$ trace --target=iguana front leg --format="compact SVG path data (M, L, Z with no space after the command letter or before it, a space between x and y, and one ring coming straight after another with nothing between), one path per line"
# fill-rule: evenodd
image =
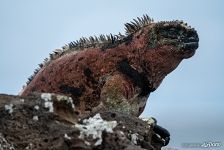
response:
M136 115L134 116L139 116L140 114L144 109L147 98L148 97L143 97L138 95L141 93L141 89L132 82L132 80L125 75L119 72L116 72L115 74L107 78L107 79L101 91L101 98L102 102L107 109L118 111L122 113Z

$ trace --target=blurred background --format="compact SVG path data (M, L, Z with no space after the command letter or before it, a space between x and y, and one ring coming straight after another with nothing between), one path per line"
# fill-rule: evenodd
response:
M147 14L152 17L155 21L170 20L183 20L194 27L198 32L200 40L200 45L195 56L182 62L177 69L167 76L161 85L155 92L151 93L147 106L142 116L147 117L153 116L157 118L158 124L169 130L171 134L171 143L164 149L190 149L181 145L185 143L221 142L222 146L212 149L224 149L224 104L223 100L224 96L224 52L223 48L224 38L224 1L220 0L189 0L185 1L173 0L115 0L111 1L105 0L97 0L93 1L85 0L40 0L36 1L24 0L17 1L9 0L0 0L0 93L14 94L18 94L29 77L37 66L53 50L81 37L87 37L92 35L124 33L124 23L128 22L137 17Z

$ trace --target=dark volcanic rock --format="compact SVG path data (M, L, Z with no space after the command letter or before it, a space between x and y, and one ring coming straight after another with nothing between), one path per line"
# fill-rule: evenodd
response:
M169 138L169 134L165 132L159 135L154 132L154 126L157 130L161 128L157 126L153 120L147 120L153 122L151 123L135 117L121 114L117 112L102 111L81 116L75 111L75 107L70 98L68 97L52 94L44 93L42 94L37 94L26 97L13 96L0 94L0 150L11 149L11 150L16 149L22 150L27 149L60 149L67 150L65 149L86 150L106 150L110 149L119 150L141 150L146 149L151 150L158 149L167 144L167 138Z

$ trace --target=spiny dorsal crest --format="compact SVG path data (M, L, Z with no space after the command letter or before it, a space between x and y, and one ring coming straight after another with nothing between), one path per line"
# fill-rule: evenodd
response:
M122 40L125 36L120 33L117 35L111 35L113 34L107 35L100 35L99 37L95 36L90 36L89 38L83 37L78 40L71 42L62 47L63 50L73 49L76 50L80 50L86 48L99 46L103 44L113 44L117 41Z
M134 33L143 27L147 26L148 25L153 22L153 19L151 18L147 15L142 15L144 16L140 18L138 17L129 23L127 23L125 24L125 28L126 36L120 33L117 35L111 35L113 34L107 35L100 35L99 37L95 36L90 36L89 38L83 37L78 40L71 42L68 44L62 47L64 50L71 49L75 48L74 49L78 50L91 47L95 47L104 44L114 44L115 42L123 40L125 37L129 35Z
M112 44L115 44L125 40L128 36L134 33L143 27L147 26L148 25L153 22L153 19L151 18L147 15L142 15L144 16L140 18L138 17L129 23L126 23L125 25L125 29L126 35L124 35L120 33L116 35L108 34L110 35L100 35L99 37L95 36L90 36L89 38L83 37L78 40L71 42L62 47L62 49L57 49L53 51L54 52L50 54L49 58L45 58L43 62L44 63L39 64L39 66L36 70L35 68L34 74L29 77L27 83L27 85L32 81L41 68L49 64L51 61L56 59L66 54L75 51L79 51L88 48L101 47Z
M143 15L143 17L141 18L137 17L137 19L132 19L134 20L129 23L126 23L125 25L126 35L130 35L130 34L134 33L143 27L147 26L148 25L153 22L153 19L151 18L147 15Z

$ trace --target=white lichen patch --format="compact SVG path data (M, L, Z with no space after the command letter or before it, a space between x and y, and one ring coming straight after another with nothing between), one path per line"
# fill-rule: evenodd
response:
M33 116L33 120L36 121L38 121L39 117L38 119L38 116Z
M89 146L91 145L88 141L84 141L85 144Z
M53 102L45 102L44 107L47 108L48 108L49 112L53 112Z
M24 99L20 99L20 102L24 103L25 100Z
M125 133L122 131L117 131L117 136L118 134L119 139L124 140L126 139Z
M46 101L51 101L51 99L52 95L49 93L42 93L41 96L42 99Z
M5 105L5 111L6 111L11 114L13 111L13 104L10 103L9 105Z
M123 131L119 131L119 132L121 135L125 135Z
M155 118L151 117L147 118L139 118L141 119L145 122L150 126L153 126L157 124L157 120Z
M39 106L37 104L36 106L35 104L34 109L39 110Z
M84 139L87 137L91 136L93 139L97 139L97 140L94 145L96 146L101 144L102 142L102 132L105 131L109 133L113 133L113 127L114 129L117 125L117 121L106 121L102 119L99 113L95 115L95 116L88 119L84 119L83 122L83 124L76 124L75 127L76 127L80 130L80 134L79 138Z
M66 134L64 134L64 138L67 138L65 139L71 140L71 137Z
M48 108L49 112L53 112L53 108L52 95L49 93L43 93L42 92L41 97L45 102L44 103L44 107L47 108Z
M28 146L25 147L25 150L32 150L33 148L33 144L31 143L29 143Z
M71 97L61 95L57 95L56 97L58 101L65 101L66 102L70 105L71 105L72 108L75 109L75 106Z
M131 134L131 142L136 145L137 145L138 135L136 132L135 134Z

